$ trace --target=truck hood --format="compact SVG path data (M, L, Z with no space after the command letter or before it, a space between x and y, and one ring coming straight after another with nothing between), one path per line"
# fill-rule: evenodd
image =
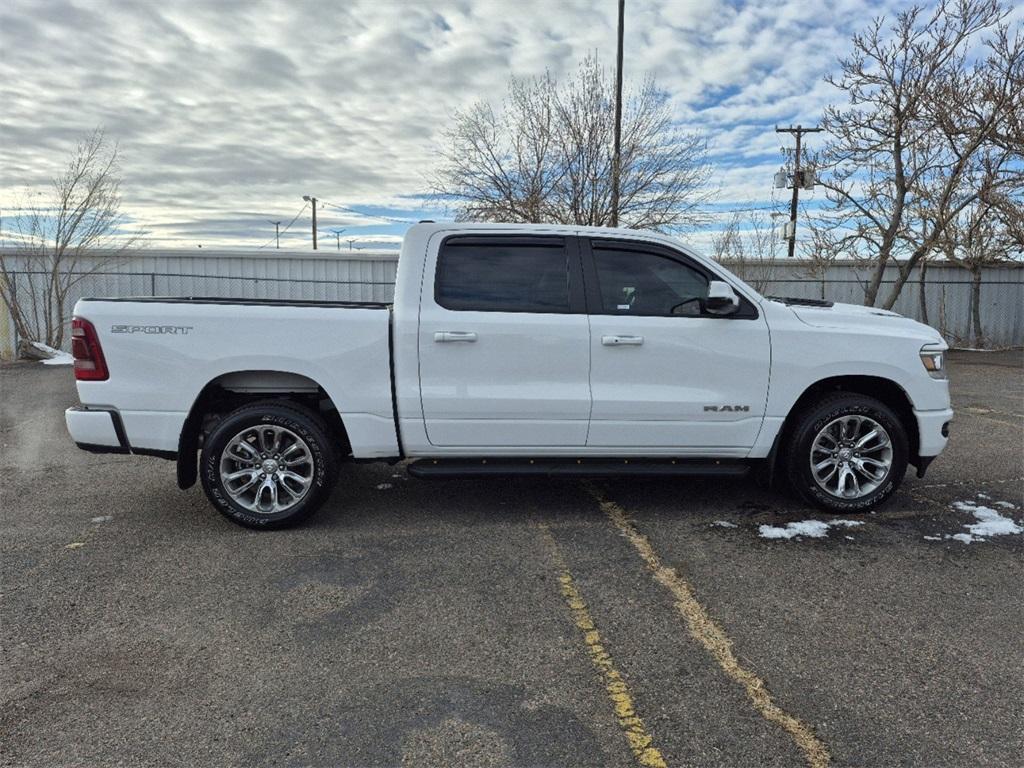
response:
M925 342L943 343L941 335L933 328L889 310L845 303L836 303L829 305L815 306L789 305L790 310L804 323L813 327L855 330L859 328L872 332L886 331L903 336L917 336Z

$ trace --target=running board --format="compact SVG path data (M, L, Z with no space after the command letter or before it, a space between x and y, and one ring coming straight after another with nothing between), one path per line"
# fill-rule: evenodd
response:
M488 458L484 459L419 459L407 466L408 473L416 477L435 478L478 476L560 475L573 476L607 476L618 475L651 476L744 476L751 470L750 464L743 460L675 459L628 459L600 458L584 459L562 458L531 459L523 458Z

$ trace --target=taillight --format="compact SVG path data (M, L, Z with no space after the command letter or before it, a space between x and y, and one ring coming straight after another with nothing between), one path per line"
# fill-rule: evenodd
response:
M74 371L76 380L93 381L103 381L109 379L109 374L95 328L89 321L76 317L72 321L71 333L72 337L72 353L74 360Z

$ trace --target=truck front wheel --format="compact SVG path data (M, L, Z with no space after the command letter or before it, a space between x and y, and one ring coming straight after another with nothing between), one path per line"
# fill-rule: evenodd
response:
M804 500L828 511L840 513L865 511L884 502L896 491L906 471L908 459L908 437L901 421L891 409L874 398L851 393L836 393L823 399L800 414L788 444L786 459L788 477L793 488Z
M328 498L337 474L337 458L320 417L300 406L273 400L239 407L221 420L206 439L201 456L201 480L206 495L217 509L232 521L251 528L275 529L292 525L309 516Z

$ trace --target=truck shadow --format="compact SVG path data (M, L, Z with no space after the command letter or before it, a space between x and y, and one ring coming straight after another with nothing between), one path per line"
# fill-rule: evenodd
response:
M471 478L424 479L407 476L402 469L360 465L347 469L332 498L308 525L334 529L357 529L379 523L383 515L387 521L427 527L439 523L463 525L582 521L603 523L605 516L590 489L596 488L637 520L677 520L709 525L723 519L741 525L778 524L807 519L827 520L838 517L802 503L782 487L766 488L751 476L739 478L647 477L618 476L597 478L480 476ZM937 514L948 515L948 506L923 497L918 488L920 481L908 476L899 492L880 509L837 516L897 528L927 528Z
M650 510L697 516L764 511L780 514L808 508L781 492L762 488L753 478L623 477L584 478L535 476L529 477L479 476L471 478L424 479L407 476L402 469L361 466L347 468L331 499L309 524L329 527L367 524L385 514L392 520L421 522L431 519L477 524L515 520L551 521L568 518L599 519L605 516L589 489L598 487L633 514L643 514Z

